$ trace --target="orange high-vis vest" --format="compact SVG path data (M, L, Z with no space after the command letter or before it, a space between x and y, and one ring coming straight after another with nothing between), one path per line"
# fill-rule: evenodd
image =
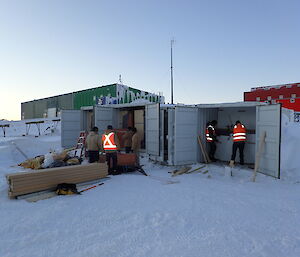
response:
M234 142L238 142L245 141L246 139L246 129L244 125L240 124L236 125L235 125L233 129L233 140Z
M115 138L114 140L115 134L114 132L110 132L108 135L104 134L102 136L103 148L106 152L107 149L108 151L111 150L118 150L116 145L115 142Z
M213 126L209 125L206 129L206 141L209 142L213 142L214 141L212 137L210 136L209 132L209 128L211 128L213 132L213 134L215 130Z

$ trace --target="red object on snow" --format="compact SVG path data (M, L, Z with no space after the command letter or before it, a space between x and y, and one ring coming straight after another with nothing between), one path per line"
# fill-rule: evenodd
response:
M137 166L137 155L134 153L127 153L129 154L122 153L118 153L117 160L117 164L120 166Z
M123 153L117 153L117 165L120 166L137 166L137 155L134 153L127 153L129 154ZM99 162L102 163L106 162L106 156L104 155L100 155L99 158Z

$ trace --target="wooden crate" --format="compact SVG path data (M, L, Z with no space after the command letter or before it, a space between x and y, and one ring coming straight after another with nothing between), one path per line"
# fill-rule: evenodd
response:
M123 153L118 153L117 156L117 165L120 166L136 166L137 164L137 155L134 153L127 153L129 154ZM100 155L99 158L99 162L102 163L106 162L106 156L104 155Z
M129 153L125 154L121 153L118 153L117 158L117 165L120 166L136 166L137 164L137 155L134 153Z

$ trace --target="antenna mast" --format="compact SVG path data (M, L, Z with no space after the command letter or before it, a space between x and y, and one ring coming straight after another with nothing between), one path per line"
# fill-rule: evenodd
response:
M171 104L173 104L173 45L175 41L173 38L171 41Z

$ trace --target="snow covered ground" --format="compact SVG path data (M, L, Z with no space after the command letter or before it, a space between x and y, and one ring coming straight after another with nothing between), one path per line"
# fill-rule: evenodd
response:
M300 256L300 195L298 146L300 141L299 125L286 122L283 129L282 179L278 180L258 174L257 183L250 182L252 174L250 169L234 168L234 177L227 177L223 165L209 164L207 174L195 173L171 177L169 173L173 168L154 165L145 158L142 159L146 172L153 177L146 177L138 173L125 174L114 176L102 186L75 196L60 196L32 203L21 200L10 200L7 196L7 186L4 175L8 173L22 171L21 167L11 167L24 160L24 156L15 148L16 144L29 157L44 154L51 149L58 149L60 145L59 130L51 134L35 137L34 130L31 135L22 137L24 126L19 128L7 138L0 137L0 256L11 257L28 256L32 257L53 256L79 256L131 256L189 256L221 257L230 256L256 257L263 256L281 257L286 256L293 257ZM178 183L166 184L164 180L171 180Z

